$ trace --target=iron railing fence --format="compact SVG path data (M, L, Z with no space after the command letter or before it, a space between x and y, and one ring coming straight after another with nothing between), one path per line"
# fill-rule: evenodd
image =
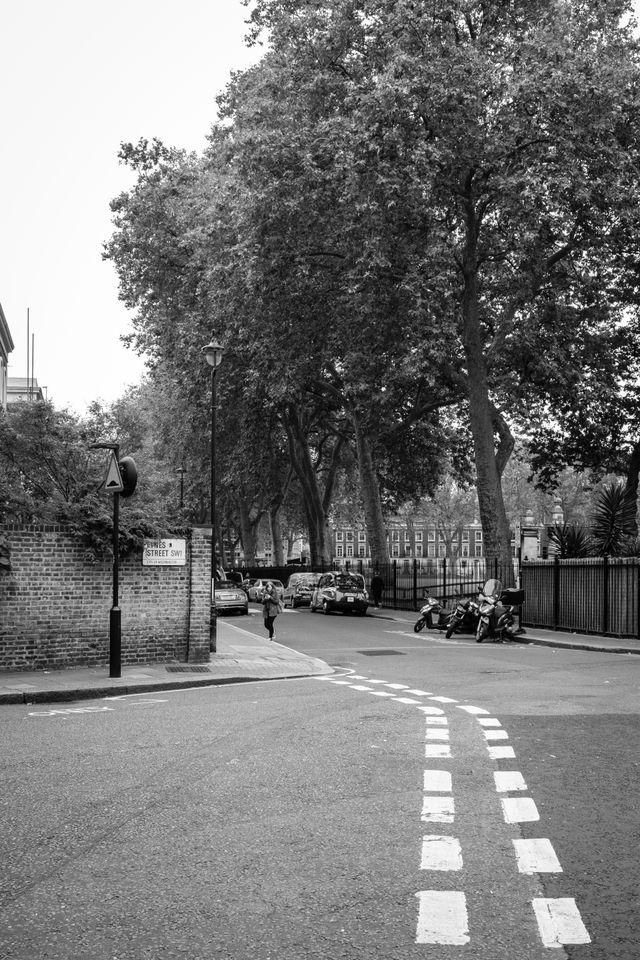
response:
M521 582L525 595L522 621L524 626L624 637L640 637L639 599L640 565L638 558L606 558L557 559L526 561L521 564Z
M560 559L524 561L503 574L499 564L479 558L469 559L428 558L393 560L377 566L384 582L382 606L415 612L419 609L427 593L450 605L459 597L476 596L485 580L493 577L509 584L516 582L524 589L525 601L519 612L523 626L623 637L640 638L640 558L591 558L564 560ZM291 574L309 569L297 565L280 567L254 567L240 568L243 577L264 577L280 579L285 584ZM316 567L310 572L319 573L334 569L348 569L363 574L368 589L374 572L369 560L356 558Z

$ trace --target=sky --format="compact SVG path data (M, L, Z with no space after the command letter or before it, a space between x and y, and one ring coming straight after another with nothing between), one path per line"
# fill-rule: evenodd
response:
M113 231L109 201L134 183L134 175L118 162L119 143L156 138L171 146L202 152L216 113L215 96L225 88L231 71L249 67L261 54L245 46L247 9L237 0L112 0L107 5L91 0L22 0L3 4L0 14L2 45L2 90L0 97L0 300L15 347L9 358L9 377L27 377L27 345L33 335L33 374L57 408L68 407L82 414L93 400L113 401L144 375L144 361L121 343L120 336L131 331L131 314L119 299L115 269L101 257L102 247Z

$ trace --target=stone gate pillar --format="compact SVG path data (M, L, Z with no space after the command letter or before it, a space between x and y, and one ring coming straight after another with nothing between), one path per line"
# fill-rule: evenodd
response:
M210 657L211 580L211 527L194 527L192 531L191 548L191 572L188 652L187 662L192 663L208 662Z

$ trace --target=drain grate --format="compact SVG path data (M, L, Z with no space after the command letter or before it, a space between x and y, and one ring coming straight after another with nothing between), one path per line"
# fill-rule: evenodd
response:
M205 666L172 665L166 667L167 672L179 673L210 673L209 667Z
M379 649L377 650L360 650L356 652L361 654L365 656L388 656L407 655L400 651L389 649Z

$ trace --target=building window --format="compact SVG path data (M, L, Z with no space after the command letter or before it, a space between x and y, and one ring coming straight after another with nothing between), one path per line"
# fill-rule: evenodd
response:
M469 557L469 547L468 543L463 543L462 546L462 557Z
M339 541L343 541L343 531L337 531L336 534L336 540Z
M482 545L480 544L476 544L475 549L475 556L478 557L482 557L483 552L482 549Z
M463 530L462 533L462 543L467 542L468 544L469 538L469 531L467 530Z
M439 557L444 558L442 557L446 557L446 544L444 543L439 543Z
M399 531L397 530L393 530L392 533L392 541L395 542L399 542Z
M399 557L399 545L395 543L394 543L392 547L392 557L396 558Z
M347 543L348 542L353 542L354 537L353 532L354 531L347 531L346 536Z
M428 536L427 538L429 542L434 542L435 540L435 531L431 530L428 531Z
M423 535L422 531L416 531L414 535L416 543L420 542L421 544L423 540Z
M422 552L423 548L421 543L416 543L415 548L415 554L417 558L421 558L423 556Z
M428 543L428 557L434 557L436 556L435 549L435 544Z
M353 545L349 544L348 546L347 544L347 549L346 553L347 557L353 557Z
M359 544L358 549L358 553L359 557L365 557L366 555L366 546L362 544Z
M341 544L336 546L336 556L340 558L344 557L343 556L343 547Z
M476 542L481 542L483 538L482 531L476 531L475 534L475 538Z
M366 532L364 531L359 531L358 536L358 540L361 542L366 542Z

